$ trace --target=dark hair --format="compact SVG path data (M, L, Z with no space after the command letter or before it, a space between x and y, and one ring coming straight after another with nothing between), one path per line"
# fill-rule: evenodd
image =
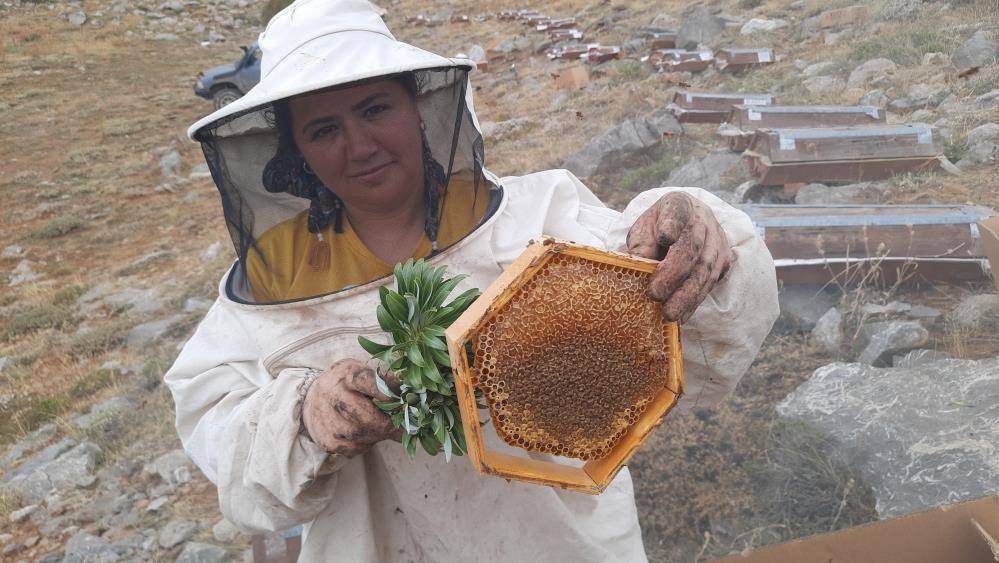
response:
M262 175L262 183L266 190L273 193L287 193L310 200L308 228L310 232L320 232L333 220L335 233L342 233L343 202L331 189L322 184L318 176L306 167L306 161L295 143L292 128L292 118L289 100L283 99L272 102L272 120L278 136L278 144L275 154L266 165ZM421 132L425 199L427 206L427 221L425 229L431 241L436 241L439 219L438 215L441 196L440 189L447 182L443 167L433 159L425 135ZM403 73L389 78L400 83L415 103L419 89L415 76L411 73Z

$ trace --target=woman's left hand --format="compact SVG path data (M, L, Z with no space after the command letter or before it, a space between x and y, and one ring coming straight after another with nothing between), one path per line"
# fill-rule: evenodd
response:
M636 220L627 236L628 252L639 256L661 261L652 277L647 293L651 298L664 303L664 315L668 320L686 322L719 281L724 277L735 258L723 230L709 207L690 195L682 192L672 192L665 195Z

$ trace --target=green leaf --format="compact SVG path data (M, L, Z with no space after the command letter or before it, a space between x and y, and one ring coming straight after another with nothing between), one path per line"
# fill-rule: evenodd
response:
M420 307L415 296L412 293L408 293L404 296L407 307L407 313L406 320L414 324L414 318L416 314Z
M425 367L426 363L417 343L412 343L409 347L407 351L407 357L409 361L416 365L421 367Z
M376 316L380 327L387 332L391 332L399 328L398 324L383 306L379 305L376 310Z
M429 303L429 307L439 307L445 300L459 283L468 277L467 275L459 275L445 281L435 292L433 299Z
M419 436L420 442L424 449L429 455L437 455L441 448L441 445L432 434L426 433L421 433Z
M402 441L405 449L410 460L413 460L415 457L415 452L416 442L411 434L403 434Z
M403 287L404 282L403 279L403 263L397 263L394 268L394 275L396 282L397 288L399 292L405 292L406 288Z
M431 359L438 364L444 366L448 368L452 367L449 356L447 352L432 348L428 350Z
M392 414L401 404L397 401L387 401L373 400L374 404L381 410L386 413Z
M421 366L411 365L403 373L403 380L406 385L413 389L419 389L423 388L422 368L419 367Z
M422 329L423 333L430 336L440 337L444 337L445 333L445 329L438 325L434 325L432 324L427 326Z
M446 352L447 350L447 345L440 338L424 334L422 340L422 341L428 348L440 350Z
M383 393L384 395L398 399L400 396L393 392L392 390L379 374L375 374L376 385L379 391Z
M440 443L444 443L447 432L444 422L444 418L441 411L439 410L434 413L432 427L435 436Z
M423 371L424 378L428 379L433 382L439 384L443 384L444 380L435 362L431 361L432 362L428 362Z
M363 336L358 336L358 342L365 351L375 356L391 349L391 345L376 343Z
M442 439L445 458L446 462L449 463L451 459L453 450L451 437L449 433L444 433L443 440Z
M403 322L408 320L406 308L406 302L401 295L395 292L387 291L386 298L387 303L386 307L393 317L398 321Z

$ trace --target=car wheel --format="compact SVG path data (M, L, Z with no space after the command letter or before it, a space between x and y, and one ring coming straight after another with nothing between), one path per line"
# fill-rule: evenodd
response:
M224 87L215 91L212 96L214 107L217 110L231 103L243 95L237 89L230 87Z

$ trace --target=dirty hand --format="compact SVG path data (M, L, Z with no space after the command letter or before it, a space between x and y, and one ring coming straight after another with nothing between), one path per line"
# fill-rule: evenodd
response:
M402 431L393 427L390 418L376 407L371 399L390 400L377 390L374 371L356 359L345 359L335 363L312 383L307 392L303 407L303 420L307 430L313 441L330 452L348 457L359 455L378 442L387 439L400 440Z
M627 248L630 253L647 258L661 261L652 277L647 293L651 298L664 303L664 315L668 320L686 322L727 271L734 260L726 235L709 207L688 194L681 192L672 192L665 195L636 220L627 235Z

